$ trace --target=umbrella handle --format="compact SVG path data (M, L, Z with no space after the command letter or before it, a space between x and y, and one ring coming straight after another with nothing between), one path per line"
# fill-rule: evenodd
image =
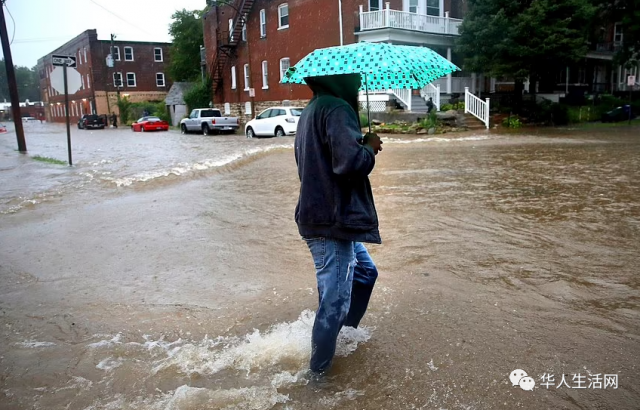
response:
M365 71L365 89L366 93L367 111L368 125L369 133L371 133L371 125L370 106L369 100L368 87L367 74Z

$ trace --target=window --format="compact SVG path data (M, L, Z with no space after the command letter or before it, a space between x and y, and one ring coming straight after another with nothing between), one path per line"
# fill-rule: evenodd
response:
M115 61L120 61L120 51L118 46L114 46L112 49L112 54Z
M87 74L87 82L86 80L87 88L89 89L91 88L90 83L90 74Z
M232 66L231 69L231 87L232 89L236 89L237 88L236 79L236 71L235 66Z
M124 57L125 61L134 61L134 57L133 48L131 47L124 47Z
M81 53L79 49L76 57L74 54L74 58L75 56L77 60L77 64L79 65L83 64L82 63Z
M380 9L380 0L369 0L369 11L379 11Z
M127 86L130 87L136 87L136 78L135 73L128 73L126 74Z
M87 52L86 47L83 48L84 56L84 62L87 63Z
M81 90L84 90L85 89L84 76L81 76Z
M163 73L156 73L156 83L157 87L165 87L165 77Z
M262 64L262 80L263 86L262 84L262 89L268 89L268 65L267 61L263 61Z
M289 20L288 3L287 5L286 3L279 6L278 9L279 25L279 29L284 29L289 27Z
M122 85L122 73L118 72L117 73L113 73L114 87L121 87Z
M226 115L230 115L231 111L230 110L230 103L224 103L224 114Z
M232 42L234 41L233 30L233 19L229 19L228 21L229 25L229 36L230 42Z
M249 66L250 65L246 64L244 66L244 90L247 91L249 90Z
M280 81L281 79L281 82L284 77L287 70L289 69L290 65L290 59L288 58L284 58L280 60Z
M439 0L427 0L427 15L436 16L440 16L440 11Z
M263 10L260 10L260 37L262 38L266 37L266 13L265 9L261 9Z
M247 19L247 14L244 14L243 19L242 32L242 41L247 41L247 29L246 25Z
M412 13L418 13L418 0L409 0L409 12Z
M160 48L156 47L155 49L154 47L154 61L157 62L163 62L163 52L162 48Z
M247 115L251 115L252 113L251 106L251 102L246 102L245 105L245 114Z
M622 23L615 23L614 28L614 43L618 43L616 44L622 43L623 40Z

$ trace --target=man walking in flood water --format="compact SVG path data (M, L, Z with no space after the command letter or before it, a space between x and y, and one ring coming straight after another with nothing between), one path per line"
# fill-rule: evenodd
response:
M362 242L381 243L371 187L368 177L375 164L375 155L382 150L380 138L371 132L362 137L358 113L358 91L361 84L361 74L345 74L304 79L315 95L303 111L298 126L295 141L295 156L301 183L299 199L295 213L295 219L300 233L310 249L316 271L319 302L312 333L311 371L316 374L323 374L331 365L339 332L343 326L357 327L365 312L378 274L376 267Z

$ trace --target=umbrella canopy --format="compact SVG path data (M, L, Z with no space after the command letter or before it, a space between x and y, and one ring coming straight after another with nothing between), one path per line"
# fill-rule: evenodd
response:
M421 89L436 79L460 69L453 64L429 48L424 47L402 46L383 43L375 43L361 42L348 45L318 49L307 55L294 66L289 68L283 77L282 83L306 84L304 78L343 74L361 74L362 78L361 90L383 90L403 88L408 89Z

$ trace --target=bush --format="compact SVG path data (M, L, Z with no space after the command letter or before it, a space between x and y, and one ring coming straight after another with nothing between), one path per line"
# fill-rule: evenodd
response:
M556 103L551 103L550 114L551 116L550 121L555 125L567 125L569 122L569 111L567 106L562 104Z
M184 94L184 100L188 108L188 111L199 108L208 107L212 101L212 97L211 93L212 89L212 83L210 79L205 80L197 83Z
M420 126L425 129L436 128L438 125L437 115L436 115L435 111L432 111L427 118L423 119L420 123Z
M440 110L442 111L457 110L464 109L464 101L462 101L452 104L445 104L441 105Z
M517 115L505 117L502 123L503 126L508 128L512 128L516 129L521 127L522 123Z
M123 124L127 124L129 121L130 113L130 109L132 104L126 96L120 99L117 103L118 109L119 107L120 117L120 122Z
M369 123L367 114L361 112L360 114L359 112L360 124L360 125L362 128L370 126L369 125Z

